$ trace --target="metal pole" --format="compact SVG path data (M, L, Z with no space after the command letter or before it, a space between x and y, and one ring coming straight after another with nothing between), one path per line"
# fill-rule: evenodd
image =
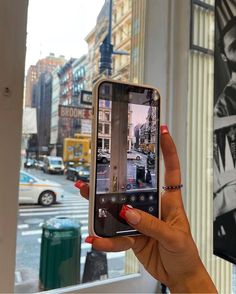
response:
M108 40L109 44L111 44L112 34L112 7L113 5L112 0L109 0L109 20L108 35Z

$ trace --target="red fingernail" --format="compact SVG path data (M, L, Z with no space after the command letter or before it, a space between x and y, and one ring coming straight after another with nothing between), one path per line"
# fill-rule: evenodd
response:
M74 185L76 187L79 189L80 189L86 185L87 184L82 181L81 180L77 181Z
M119 214L120 217L126 220L126 213L128 210L132 210L133 209L132 206L128 205L123 205L121 210Z
M129 205L123 205L119 215L120 215L121 218L125 219L128 223L132 225L136 225L141 221L141 217L140 213L139 213L133 209L133 207Z
M93 243L96 238L96 237L91 236L87 236L85 239L85 241L86 243L93 244Z
M164 134L168 134L169 132L167 125L161 125L160 128L162 136Z

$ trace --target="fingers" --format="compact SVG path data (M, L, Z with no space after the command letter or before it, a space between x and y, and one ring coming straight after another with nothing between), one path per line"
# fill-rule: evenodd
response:
M74 186L79 189L80 189L80 192L81 196L82 196L88 200L89 200L89 185L84 182L79 180L79 181L76 182Z
M163 125L162 127L161 125L161 147L164 159L165 169L165 185L169 186L173 186L181 184L181 177L179 160L175 145L169 133L167 126Z
M85 239L85 242L92 244L94 249L101 251L111 252L115 252L124 251L129 249L133 247L135 243L135 237L120 237L108 238L90 237L90 236Z
M176 234L178 233L175 229L168 224L161 220L149 214L137 209L135 209L129 206L124 205L120 213L120 216L126 220L132 227L136 229L141 233L145 235L153 238L158 241L164 246L167 248L172 248L173 244L174 241L175 243L176 238Z

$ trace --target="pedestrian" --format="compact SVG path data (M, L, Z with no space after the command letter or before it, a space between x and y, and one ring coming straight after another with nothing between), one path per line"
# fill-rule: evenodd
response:
M152 184L152 178L150 170L147 170L145 180L147 184Z

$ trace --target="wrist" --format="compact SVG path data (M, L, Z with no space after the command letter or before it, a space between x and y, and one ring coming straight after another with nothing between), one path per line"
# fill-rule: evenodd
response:
M218 293L216 288L211 278L205 268L203 264L201 262L201 264L197 269L197 270L192 273L187 274L179 277L169 286L171 293Z

